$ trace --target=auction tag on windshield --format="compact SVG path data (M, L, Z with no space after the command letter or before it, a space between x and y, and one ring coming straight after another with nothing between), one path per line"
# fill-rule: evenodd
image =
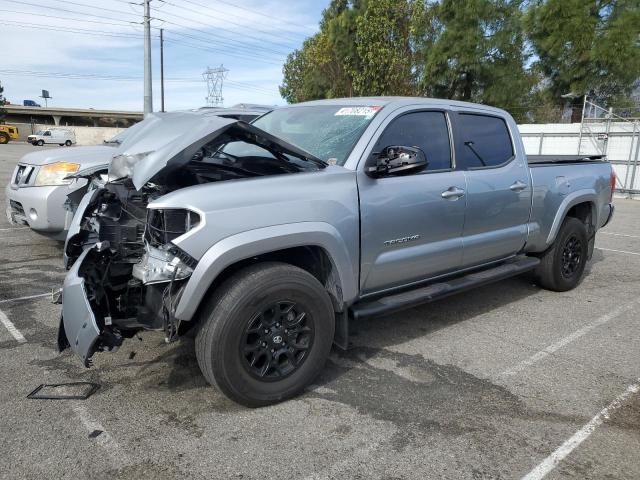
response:
M380 106L357 106L355 107L344 107L337 111L333 116L364 116L370 118L374 116L380 109Z

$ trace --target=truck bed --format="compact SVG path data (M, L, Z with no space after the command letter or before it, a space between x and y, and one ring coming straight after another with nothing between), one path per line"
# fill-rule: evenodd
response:
M583 163L606 162L605 155L527 155L527 162L532 167L554 164L568 164Z

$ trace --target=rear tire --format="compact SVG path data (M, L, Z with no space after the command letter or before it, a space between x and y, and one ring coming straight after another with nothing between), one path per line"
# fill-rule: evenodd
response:
M585 224L575 217L567 217L564 221L553 244L541 257L541 262L534 272L539 285L546 289L559 292L571 290L577 286L582 279L588 256L588 236Z
M38 140L36 143L37 146L42 146L44 145L44 141L42 140Z
M195 347L198 363L206 379L234 401L249 407L257 407L276 403L298 394L315 379L322 369L330 351L334 335L335 321L332 303L323 285L309 273L297 267L285 263L269 262L249 266L235 273L220 286L202 310L201 327L196 337Z
M0 133L0 144L6 144L9 142L9 138L7 134L4 133Z
M69 140L67 140L64 144L65 146L70 147L72 144L73 143Z

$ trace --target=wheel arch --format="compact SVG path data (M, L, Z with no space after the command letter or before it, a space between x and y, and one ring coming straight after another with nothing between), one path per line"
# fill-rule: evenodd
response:
M334 309L339 312L357 295L357 282L353 260L345 243L335 228L328 224L316 222L303 222L299 224L289 224L252 230L228 237L209 248L196 267L184 290L176 309L176 317L182 320L191 320L196 314L201 303L227 278L242 267L260 262L277 261L294 265L310 273L324 285L334 305Z
M593 232L598 224L596 201L597 201L597 192L588 190L575 192L565 198L559 207L546 240L546 245L549 246L554 242L562 224L566 217L575 217L587 225L589 236Z

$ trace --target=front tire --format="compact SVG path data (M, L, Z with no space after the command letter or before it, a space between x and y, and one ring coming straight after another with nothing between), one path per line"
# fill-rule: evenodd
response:
M553 244L541 257L541 262L535 271L535 275L540 286L546 289L559 292L571 290L579 284L583 276L588 256L588 236L585 224L575 217L567 217L564 221Z
M43 140L39 140L36 142L37 146L42 146L44 145L44 141Z
M0 133L0 144L7 144L9 141L9 136L4 133Z
M316 378L322 369L330 351L334 335L335 321L332 303L323 285L309 273L297 267L283 263L269 262L249 266L237 272L222 284L202 310L201 327L196 337L196 354L199 365L206 379L234 401L249 407L257 407L276 403L297 395Z
M72 144L73 143L69 140L67 140L64 144L65 146L70 147Z

